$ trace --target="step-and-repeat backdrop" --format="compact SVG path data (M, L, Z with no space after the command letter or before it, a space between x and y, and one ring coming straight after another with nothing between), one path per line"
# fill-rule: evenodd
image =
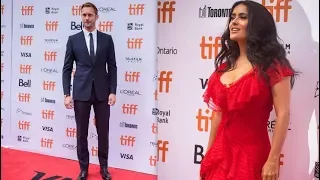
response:
M62 86L62 69L68 36L80 32L82 29L80 5L86 1L71 0L54 2L34 0L1 0L1 94L2 146L10 146L18 149L46 154L54 156L77 160L76 149L76 129L74 111L65 109ZM156 16L156 2L148 0L127 1L110 1L94 0L93 3L97 6L99 17L97 21L97 29L104 33L110 34L114 40L118 70L118 81L117 102L115 106L111 108L109 166L114 167L148 173L156 175L156 157L157 153L156 142L156 118L151 112L156 106L154 95L156 88L156 61L157 57L156 50L157 27ZM89 141L90 163L98 164L98 146L96 129L94 123L94 112L92 107L88 140Z
M211 113L203 102L202 97L208 78L214 70L213 61L221 45L219 38L226 27L229 10L235 0L214 1L210 0L178 0L174 1L161 1L158 5L158 59L159 63L158 92L158 108L162 113L158 115L158 147L159 153L158 180L184 180L199 179L199 168L208 140ZM280 180L309 180L314 179L314 171L318 157L318 126L319 118L318 114L319 102L318 92L319 54L319 24L318 19L319 15L318 0L256 0L269 8L272 12L277 25L279 34L282 39L290 60L295 68L302 72L293 90L291 118L291 123L288 130L287 139L280 158ZM275 123L275 117L273 113L266 125L271 137Z

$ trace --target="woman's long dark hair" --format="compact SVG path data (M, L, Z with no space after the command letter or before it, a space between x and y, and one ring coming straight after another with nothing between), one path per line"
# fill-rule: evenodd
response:
M294 74L291 78L291 88L294 84L295 78L299 73L293 69L289 61L286 57L286 52L283 46L279 43L275 21L269 11L262 5L256 2L247 0L235 2L232 7L228 22L227 27L221 38L222 47L216 58L215 64L216 70L225 60L227 67L222 72L228 71L234 69L236 61L240 54L238 43L230 39L230 31L228 26L231 21L231 15L235 7L241 4L245 5L248 10L248 26L247 24L246 50L247 56L251 64L257 68L260 74L267 78L266 71L270 66L272 69L273 61L277 60L282 65L292 70Z

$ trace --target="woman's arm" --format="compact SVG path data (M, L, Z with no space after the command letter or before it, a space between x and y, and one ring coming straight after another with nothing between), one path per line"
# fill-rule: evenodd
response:
M283 80L273 86L272 89L273 101L277 119L276 118L276 123L275 128L272 139L271 148L271 150L269 154L268 161L272 161L275 162L279 161L279 160L283 145L285 141L287 130L289 125L290 107L291 88L290 83L290 77L284 77Z
M214 141L216 136L217 130L221 121L221 118L222 112L214 112L214 116L212 121L211 122L210 134L208 143L206 152L210 149Z

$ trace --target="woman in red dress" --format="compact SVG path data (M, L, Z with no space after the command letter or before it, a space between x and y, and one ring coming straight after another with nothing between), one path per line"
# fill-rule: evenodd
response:
M273 17L265 7L260 4L253 1L239 1L234 4L231 10L232 13L228 22L228 27L222 36L221 42L222 48L215 61L216 70L209 79L208 86L203 96L210 109L216 112L212 122L210 135L206 154L201 163L200 175L200 179L205 180L278 180L279 158L289 124L290 104L290 93L293 86L295 77L298 73L292 68L286 56L285 50L278 41L276 26ZM277 118L277 120L271 144L270 143L267 130L267 121L274 106Z

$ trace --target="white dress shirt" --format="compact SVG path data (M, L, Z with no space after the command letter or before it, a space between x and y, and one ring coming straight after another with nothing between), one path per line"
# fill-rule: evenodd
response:
M87 47L89 54L90 55L90 32L88 31L84 28L83 29L84 34ZM96 56L97 44L97 31L95 28L95 30L91 32L93 37L94 47L94 53Z

